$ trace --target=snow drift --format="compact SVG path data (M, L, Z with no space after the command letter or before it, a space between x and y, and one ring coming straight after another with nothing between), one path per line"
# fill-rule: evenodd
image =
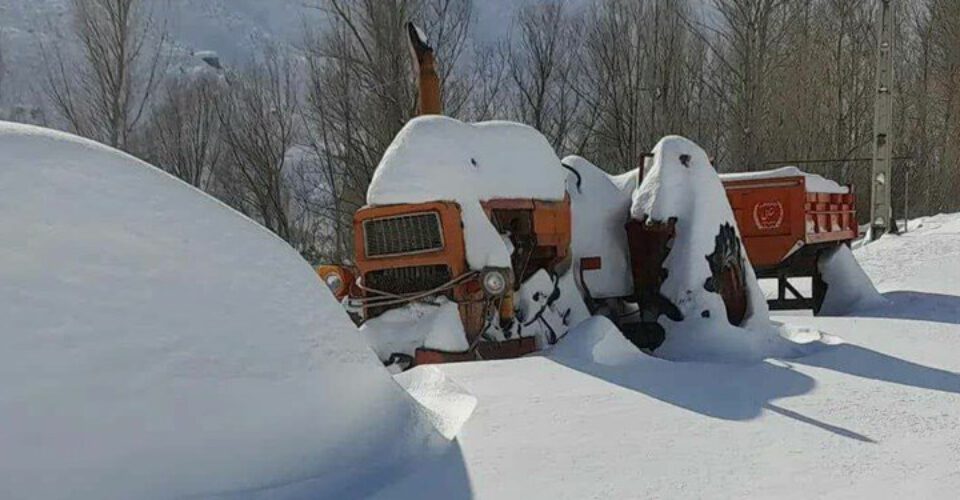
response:
M850 249L844 245L832 250L818 262L819 269L827 286L827 290L820 314L826 316L837 316L850 314L858 310L882 307L885 301L861 267Z
M2 498L121 498L241 496L253 491L273 497L342 495L355 496L377 489L399 467L408 467L417 457L445 450L449 443L436 433L420 409L390 378L341 309L298 254L278 238L218 202L138 160L95 143L43 129L0 123L0 316L3 320L0 354L0 491Z
M656 352L661 357L680 360L703 359L730 361L792 355L798 347L779 335L769 318L769 310L745 251L742 260L748 298L746 318L741 326L733 326L727 320L726 308L720 295L707 289L706 284L713 276L707 257L716 251L718 234L725 230L734 232L737 242L742 246L735 219L719 177L710 163L705 151L693 142L679 136L668 136L661 140L653 150L653 161L640 186L633 194L631 216L637 220L666 221L676 218L676 236L664 265L668 273L660 291L663 296L678 307L684 318L680 322L661 317L660 321L666 330L666 341Z

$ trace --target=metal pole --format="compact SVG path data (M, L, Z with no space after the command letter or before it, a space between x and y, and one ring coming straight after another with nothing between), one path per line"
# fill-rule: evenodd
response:
M875 108L875 117L873 151L871 205L871 238L875 239L891 229L891 224L897 224L893 219L891 197L892 167L892 150L894 143L892 133L893 98L892 94L894 74L893 67L894 33L895 26L893 0L881 0L881 4L877 70L876 79L877 90Z

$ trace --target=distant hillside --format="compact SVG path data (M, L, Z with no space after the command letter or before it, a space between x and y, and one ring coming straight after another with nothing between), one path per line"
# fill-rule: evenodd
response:
M305 24L322 22L322 13L306 6L319 0L148 0L160 19L165 21L178 57L177 65L202 64L190 55L198 51L216 51L227 64L243 61L260 42L267 40L280 44L296 42ZM69 0L1 0L0 5L0 43L7 68L0 103L8 106L34 102L43 73L39 48L40 43L63 46L67 42L64 33L69 31ZM514 15L520 7L543 0L475 0L476 17L472 35L480 41L492 41L509 35Z

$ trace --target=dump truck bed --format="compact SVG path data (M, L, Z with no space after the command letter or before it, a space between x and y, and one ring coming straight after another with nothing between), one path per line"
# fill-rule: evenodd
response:
M749 257L754 267L758 269L767 269L777 267L802 248L815 245L837 245L854 240L860 235L856 217L855 198L850 189L834 193L808 192L806 176L772 177L724 179L723 183L733 210Z

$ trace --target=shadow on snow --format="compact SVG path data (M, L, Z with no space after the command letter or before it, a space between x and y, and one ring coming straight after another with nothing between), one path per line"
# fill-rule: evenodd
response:
M773 404L775 400L809 393L818 385L815 379L794 369L795 364L823 368L858 377L929 390L960 394L960 374L944 370L928 367L851 344L829 345L806 357L784 361L771 360L750 364L718 364L671 362L654 358L618 366L607 366L576 359L550 358L555 362L597 378L697 413L720 419L741 421L757 418L765 409L801 423L812 425L837 435L867 443L875 443L872 439L855 431L834 425Z

